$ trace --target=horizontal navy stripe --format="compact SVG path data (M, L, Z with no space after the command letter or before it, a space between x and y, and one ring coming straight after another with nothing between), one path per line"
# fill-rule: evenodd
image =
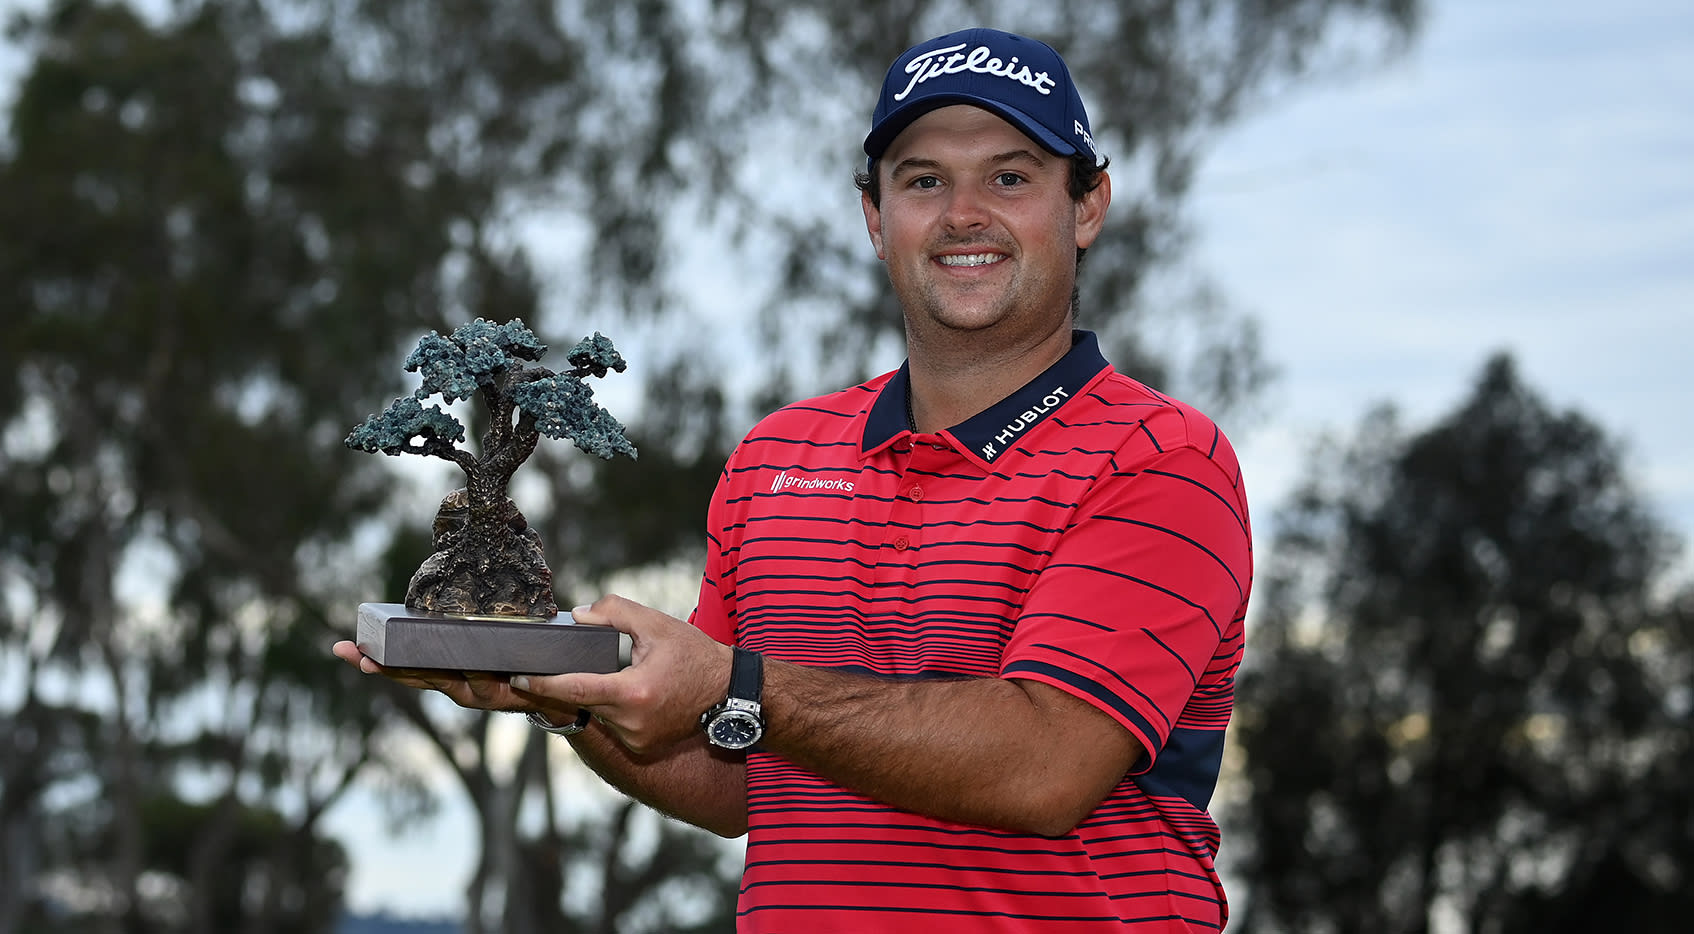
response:
M1245 533L1247 529L1245 518L1240 514L1235 504L1215 490L1193 478L1165 471L1149 469L1147 473L1161 476L1190 484L1203 491L1214 498L1229 511L1236 521L1241 530ZM1234 489L1239 490L1239 483L1235 482Z
M1137 727L1149 741L1156 741L1160 734L1142 714L1122 698L1101 688L1098 684L1052 664L1030 660L1013 662L1006 668L1005 676L1011 678L1019 674L1042 675L1077 688L1123 716Z
M1211 609L1168 587L1138 576L1092 565L1068 564L1049 565L1049 569L1063 567L1092 572L1117 577L1146 587L1172 597L1198 611L1211 623L1216 636L1222 638L1224 630L1213 616Z
M873 868L894 868L918 870L932 870L944 875L966 872L1035 880L1054 878L1071 878L1094 876L1093 872L1086 868L1067 870L1044 870L1023 866L996 865L991 863L973 864L954 861L939 861L844 859L817 858L803 855L796 858L775 860L752 858L753 849L749 847L749 857L745 865L755 868L782 866L847 866ZM971 851L962 848L940 847L933 843L915 843L908 846L933 852L964 853ZM1041 850L984 851L996 856L1043 856ZM817 845L832 847L848 847L864 841L847 839ZM802 851L811 841L795 843L795 850ZM983 891L1011 891L1010 887ZM823 876L832 882L839 877ZM1086 893L1093 896L1099 893Z
M1137 686L1124 678L1121 673L1110 667L1100 664L1097 660L1060 646L1043 643L1040 648L1072 659L1078 667L1085 667L1099 672L1123 689L1123 694L1117 695L1133 694L1141 699L1151 708L1160 713L1167 730L1171 725L1169 719L1153 700ZM1102 689L1108 689L1101 685Z
M1127 517L1101 514L1091 517L1098 520L1116 522L1145 528L1180 540L1192 546L1206 555L1226 573L1234 584L1238 599L1244 597L1245 589L1232 568L1212 549L1192 538L1166 526Z

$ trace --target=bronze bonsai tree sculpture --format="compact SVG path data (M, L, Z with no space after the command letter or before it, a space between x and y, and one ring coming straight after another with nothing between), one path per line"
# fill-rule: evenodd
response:
M550 617L558 613L539 537L507 495L508 482L543 437L572 440L583 451L608 459L619 453L637 456L617 419L595 402L585 377L625 371L626 361L600 333L579 342L566 356L571 369L559 373L535 364L548 349L520 319L497 325L479 318L443 336L434 331L422 338L403 364L407 371L420 373L421 385L354 429L344 441L349 448L391 455L406 453L440 457L456 463L466 474L466 486L443 498L433 528L433 551L410 581L404 604L409 608L461 615ZM448 403L476 397L490 416L477 455L457 447L467 437L463 424L436 404L424 409L422 401L437 393Z

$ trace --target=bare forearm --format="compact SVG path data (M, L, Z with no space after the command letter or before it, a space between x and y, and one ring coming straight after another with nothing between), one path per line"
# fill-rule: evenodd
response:
M633 752L597 723L569 740L581 759L603 780L629 796L661 812L730 839L746 833L747 819L744 760L714 751L702 738L685 741L658 755L644 756Z
M1058 689L1036 681L978 678L944 681L896 681L797 666L766 657L762 695L767 728L762 747L840 784L899 808L952 820L1045 834L1067 833L1115 787L1141 752L1132 734L1109 715ZM731 679L732 650L685 622L618 597L608 596L573 612L578 624L614 625L634 638L631 666L613 674L570 673L522 686L567 708L586 707L605 720L574 739L591 766L631 796L728 837L744 832L747 819L744 761L719 759L708 748L698 722L702 711L721 700Z
M939 681L889 681L767 661L764 697L769 728L764 747L856 791L904 809L957 821L1046 834L1066 833L1098 804L1127 770L1140 749L1126 730L1083 702L1046 685L992 678Z

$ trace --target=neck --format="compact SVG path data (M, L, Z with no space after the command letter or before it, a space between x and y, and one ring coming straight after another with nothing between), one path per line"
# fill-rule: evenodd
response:
M1062 358L1071 349L1071 323L1067 315L1062 327L1022 342L981 347L969 340L940 342L909 339L909 365L913 422L918 432L933 433L958 424L983 411L1010 395Z

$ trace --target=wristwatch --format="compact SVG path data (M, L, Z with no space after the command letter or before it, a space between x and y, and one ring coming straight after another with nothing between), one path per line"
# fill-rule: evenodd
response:
M734 649L728 697L701 715L701 723L711 745L730 750L744 750L756 744L762 737L765 727L760 700L763 680L763 657L736 645Z

